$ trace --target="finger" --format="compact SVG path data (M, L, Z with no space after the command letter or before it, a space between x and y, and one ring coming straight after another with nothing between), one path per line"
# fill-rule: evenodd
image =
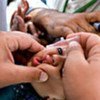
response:
M20 17L24 18L24 14L21 9L21 5L18 6L18 11L17 12Z
M96 61L100 60L100 56L99 58L100 54L100 37L98 35L89 33L85 34L84 33L80 33L81 41L80 41L83 47L84 49L85 47L85 51L87 55L87 60L89 63L93 63L94 59Z
M100 45L100 40L99 36L98 36L95 34L81 32L81 33L76 34L76 36L80 36L80 43L84 50L85 55L88 62L88 63L92 63L95 59L96 61L100 60L99 53L100 55L100 50L99 43ZM74 34L74 36L75 36L75 35Z
M32 22L28 22L27 25L28 23L28 32L33 35L35 34L33 33L37 33L36 29Z
M62 69L61 73L63 74L61 74L63 78L63 82L65 82L68 76L69 77L68 75L67 77L68 73L71 77L71 74L74 78L73 74L74 76L74 74L79 75L79 72L82 67L83 66L87 67L88 65L87 60L86 62L85 58L82 48L78 42L74 41L69 43L69 47L68 47L66 52L67 54L63 69ZM65 86L65 83L64 84Z
M17 27L18 31L26 32L26 29L24 21L20 16L16 16L16 20L19 21L17 23Z
M13 18L11 26L10 26L12 31L17 30L18 30L18 19L17 21L16 17L17 15L13 17L15 18Z
M87 32L95 32L95 28L90 24L88 24L90 23L85 20L81 20L80 24L79 22L80 27L81 27Z
M30 51L36 53L34 52L38 52L44 48L44 47L35 40L33 39L31 35L21 32L14 31L16 32L10 32L12 33L9 32L11 36L7 37L6 37L8 41L6 41L10 50L12 51L19 50L17 49L22 50L26 50L26 49Z
M18 67L19 73L21 78L22 78L21 80L20 78L20 81L22 81L22 79L25 81L28 82L33 82L31 81L35 82L34 81L40 82L44 82L48 79L48 75L44 72L42 72L44 71L35 67L19 66L18 64L18 66L16 65L15 67ZM21 76L22 76L22 77L21 77Z
M10 24L10 28L13 24L13 20L17 13L17 11L15 11L12 16L11 19Z
M84 20L84 18L83 19L80 19L81 16L80 14L75 14L75 16L72 18L72 23L69 22L69 23L66 23L74 32L81 32L82 31L82 32L85 31L84 28L81 27L80 23L81 24L81 21L83 21ZM70 23L70 24L69 23Z
M19 30L18 23L19 25L18 19L19 21L19 17L16 16L20 16L16 14L18 13L16 12L15 12L11 20L11 27L10 25L11 29L11 30L15 31L13 30Z
M87 13L86 18L88 22L100 22L100 11L94 11L96 12Z
M39 68L45 71L50 77L54 77L57 76L55 77L57 77L61 78L59 74L60 74L58 69L56 69L58 68L51 65L47 64L41 64L37 66ZM56 74L54 75L56 76L53 76L51 75Z
M34 81L37 82L44 82L48 79L48 75L44 72L42 72L44 71L38 68L30 67L28 67L19 65L15 65L10 63L3 63L2 65L6 67L1 67L1 70L4 70L0 72L0 76L5 76L6 74L6 77L1 77L0 80L0 86L2 86L2 87L10 85L19 83L34 82Z
M26 0L22 0L22 1L24 8L23 12L25 15L27 11L29 7L29 6L28 2Z
M75 28L76 31L74 32L85 32L85 31L81 26L76 24L77 23L74 23L75 25L76 30Z
M78 25L74 23L70 22L71 23L66 23L66 27L69 27L71 31L72 29L73 33L77 32L77 29Z
M71 66L71 69L74 69L78 66L85 65L83 64L88 64L85 58L83 50L79 43L75 41L71 41L70 43L69 41L69 45L66 51L66 55L67 55L64 67L66 70L68 68L69 70Z

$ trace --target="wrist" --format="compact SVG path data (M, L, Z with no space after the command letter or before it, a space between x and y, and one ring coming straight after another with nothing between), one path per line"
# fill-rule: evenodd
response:
M36 19L40 19L43 18L48 15L58 13L58 11L53 9L41 8L35 8L37 9L33 9L29 14L30 17L31 15L31 20L32 22L36 22Z
M38 13L39 13L45 9L46 8L37 8L35 9L31 9L28 13L28 15L31 17L31 21L34 22L34 19L37 17Z

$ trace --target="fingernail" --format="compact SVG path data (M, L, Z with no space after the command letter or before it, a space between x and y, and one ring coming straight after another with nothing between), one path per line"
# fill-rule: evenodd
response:
M48 77L48 76L45 72L41 72L41 74L39 80L40 82L44 82L47 81Z
M69 43L69 47L78 47L79 45L80 44L76 41L72 41L70 42Z

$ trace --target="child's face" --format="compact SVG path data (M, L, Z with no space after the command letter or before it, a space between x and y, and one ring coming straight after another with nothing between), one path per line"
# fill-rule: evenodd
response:
M38 53L31 59L31 63L28 63L43 70L49 75L49 79L45 82L44 83L34 82L31 83L32 85L40 96L45 97L49 97L51 99L64 100L65 96L64 98L64 94L62 82L61 72L63 65L63 64L65 60L63 57L64 55L64 50L68 47L64 46L59 47L60 49L61 47L62 52L63 52L61 56L58 51L58 45L56 48L56 46L54 47L47 48L43 50Z

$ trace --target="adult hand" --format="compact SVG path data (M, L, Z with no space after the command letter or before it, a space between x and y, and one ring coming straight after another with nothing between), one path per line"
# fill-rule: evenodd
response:
M67 55L66 60L64 66L62 78L63 78L63 82L66 98L68 100L95 100L93 99L99 100L100 98L100 65L100 37L94 34L88 33L83 33L85 32L73 35L69 35L68 38L70 39L71 37L75 38L74 37L78 36L80 40L79 43L75 41L69 42L69 45L66 52Z
M17 10L16 10L12 16L10 26L11 30L14 31L28 32L32 32L30 33L33 34L37 32L35 27L33 23L29 20L31 20L31 17L27 15L26 14L27 10L28 12L29 6L29 5L27 1L26 0L22 0L22 3L19 5Z
M94 32L96 31L95 28L89 23L98 22L100 21L100 11L88 13L84 13L70 14L66 14L58 12L55 10L48 9L44 9L40 8L41 9L32 10L34 11L29 14L32 18L33 23L42 31L44 31L44 33L48 33L52 35L57 37L62 36L66 37L68 34L72 33L85 31L88 32Z
M31 67L26 67L22 65L16 65L14 60L12 52L19 50L26 50L30 52L34 52L34 53L38 52L44 48L44 47L37 42L28 34L22 33L23 32L19 32L15 31L17 32L0 32L0 53L1 51L0 56L1 54L0 59L0 87L2 87L17 83L27 82L42 81L40 82L45 81L46 81L48 77L47 74L40 69L38 68L34 68L30 66Z
M22 0L22 4L19 5L17 10L16 10L12 16L11 20L10 27L12 31L18 31L25 32L29 34L31 34L35 37L33 38L39 42L39 43L44 44L45 44L44 40L42 43L42 40L38 38L38 35L41 33L35 26L31 21L31 17L30 16L26 14L29 8L29 5L27 1L26 0Z

